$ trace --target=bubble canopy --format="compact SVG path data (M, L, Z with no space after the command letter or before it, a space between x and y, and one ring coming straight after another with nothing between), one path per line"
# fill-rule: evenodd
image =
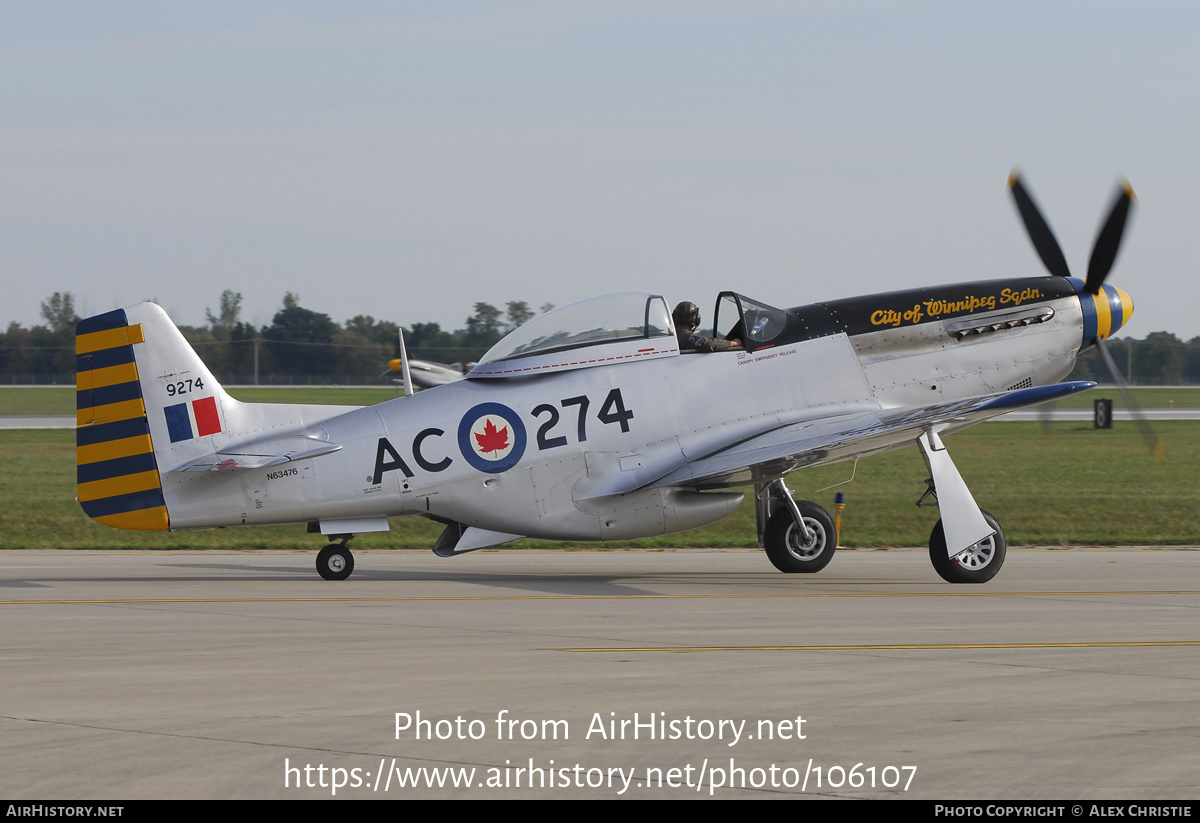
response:
M503 338L481 358L480 365L609 343L674 336L674 331L666 301L661 295L643 291L627 291L584 299L552 310L536 317Z

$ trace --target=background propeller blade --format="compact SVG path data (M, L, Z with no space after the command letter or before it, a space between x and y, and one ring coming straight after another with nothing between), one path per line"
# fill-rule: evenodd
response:
M1103 339L1097 338L1097 345L1130 411L1148 450L1156 462L1162 459L1163 447L1140 406L1136 401L1127 383L1118 368Z
M1046 403L1041 404L1038 408L1037 421L1038 428L1044 440L1049 440L1053 417L1058 405L1057 399Z
M1130 208L1135 198L1129 183L1122 181L1121 188L1114 202L1107 219L1096 238L1089 264L1085 287L1086 291L1094 295L1098 293L1114 263L1120 246Z
M1070 271L1060 246L1048 224L1030 195L1020 180L1018 172L1014 171L1009 177L1009 186L1023 221L1034 247L1050 274L1063 277L1070 277Z

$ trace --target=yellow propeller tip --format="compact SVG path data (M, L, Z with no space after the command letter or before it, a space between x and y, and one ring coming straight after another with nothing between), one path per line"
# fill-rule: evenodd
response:
M1019 176L1019 168L1014 167L1008 178L1008 184L1007 184L1010 189L1015 185Z
M1136 202L1137 198L1132 188L1130 183L1127 181L1122 181L1122 187L1127 197L1132 201Z

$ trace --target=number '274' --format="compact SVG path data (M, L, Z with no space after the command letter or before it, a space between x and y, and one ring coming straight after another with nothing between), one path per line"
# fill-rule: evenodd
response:
M568 441L566 434L553 434L554 430L560 421L560 410L547 402L532 409L531 414L539 418L546 416L537 433L537 445L540 451L566 445ZM596 415L596 419L605 424L619 424L622 432L626 433L630 431L629 421L635 417L633 411L626 408L619 388L614 388L608 394ZM565 411L573 406L576 410L576 437L579 442L587 442L588 410L591 402L585 394L560 400L558 405Z

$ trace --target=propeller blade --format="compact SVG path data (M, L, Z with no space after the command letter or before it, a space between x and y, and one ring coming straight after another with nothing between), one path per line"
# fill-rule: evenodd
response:
M1052 231L1032 198L1020 180L1018 172L1014 170L1009 179L1009 186L1018 209L1034 247L1050 274L1063 277L1070 277L1070 271L1061 249Z
M1038 407L1037 426L1044 440L1049 440L1050 436L1051 423L1058 404L1057 400L1044 403Z
M1128 182L1122 181L1121 188L1114 202L1108 218L1097 236L1089 263L1085 287L1086 291L1094 295L1098 293L1114 263L1119 249L1130 208L1135 199L1132 189Z
M1161 461L1163 454L1163 447L1145 415L1134 397L1102 338L1097 338L1097 345L1138 427L1145 444L1156 462Z

